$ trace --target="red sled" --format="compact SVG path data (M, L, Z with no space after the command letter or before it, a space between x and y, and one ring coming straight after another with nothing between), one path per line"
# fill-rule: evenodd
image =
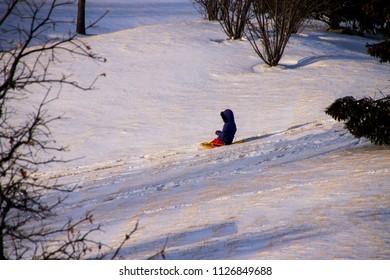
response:
M224 142L218 139L215 139L210 142L204 142L200 144L203 148L208 149L216 148L218 147L225 146ZM243 139L241 140L239 140L232 143L233 144L243 143L245 140Z

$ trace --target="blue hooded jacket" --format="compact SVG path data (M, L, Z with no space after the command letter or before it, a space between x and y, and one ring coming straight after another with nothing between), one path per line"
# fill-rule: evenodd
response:
M234 115L232 111L233 110L227 109L225 111L221 112L221 116L224 122L224 125L222 131L216 131L216 135L218 135L218 139L225 143L227 145L231 144L233 141L235 134L237 130L236 125L234 119Z

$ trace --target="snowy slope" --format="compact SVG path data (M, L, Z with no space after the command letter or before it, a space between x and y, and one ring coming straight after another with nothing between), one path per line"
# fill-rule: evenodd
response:
M171 23L162 15L158 22L121 31L82 38L93 50L106 58L108 62L99 64L86 60L63 56L52 70L56 73L70 73L88 83L101 73L106 74L97 81L95 90L86 92L64 87L58 101L50 104L51 114L65 114L61 120L53 124L52 130L57 142L70 147L64 158L77 160L59 165L48 166L42 175L62 183L80 186L58 210L64 220L69 216L78 217L91 209L105 231L95 237L114 247L138 220L139 228L121 253L123 258L143 259L151 256L166 244L166 258L174 259L390 259L390 150L386 147L377 147L364 140L355 139L340 125L324 114L324 109L337 98L347 95L361 96L374 94L389 85L390 66L368 56L364 47L367 39L330 33L311 27L292 38L280 67L265 68L246 41L229 42L218 24L196 19ZM235 112L238 129L236 137L249 139L246 143L210 150L202 150L197 143L213 139L215 131L223 126L218 112L229 107ZM120 17L120 26L125 25L124 18Z
M115 246L129 229L138 221L139 229L133 236L130 243L122 252L124 257L141 259L152 255L166 244L166 258L171 259L329 259L337 258L348 259L388 258L390 253L388 245L389 207L389 149L375 147L355 139L330 120L303 125L272 135L259 136L244 144L220 148L212 151L179 149L174 152L156 153L143 161L135 162L118 161L115 165L101 167L85 172L70 174L61 179L80 185L81 189L70 196L67 205L58 210L76 217L88 209L94 211L95 219L104 225L105 231L100 237Z
M323 112L336 98L347 95L361 96L368 95L373 96L377 90L387 86L389 66L379 63L364 52L365 39L338 35L315 30L309 30L293 38L280 67L271 69L264 66L246 41L228 42L218 23L196 21L191 23L162 24L142 27L114 33L86 38L86 42L98 53L106 58L108 62L99 64L88 60L82 60L75 63L72 58L53 68L54 72L71 74L75 77L82 77L86 85L103 72L106 77L100 77L93 91L83 92L70 88L63 89L60 102L53 104L53 111L64 115L64 121L56 123L55 136L63 140L70 150L66 158L82 158L65 166L88 165L129 156L138 158L159 151L185 145L192 145L213 138L215 130L222 128L222 122L218 112L230 107L235 113L238 126L237 138L271 133L305 123L329 118Z

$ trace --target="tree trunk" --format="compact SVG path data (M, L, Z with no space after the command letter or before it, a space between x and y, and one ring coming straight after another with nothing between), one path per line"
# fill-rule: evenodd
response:
M0 260L6 260L4 249L3 231L1 229L0 236Z
M77 24L77 28L76 32L79 34L85 35L86 34L85 21L85 10L86 0L78 0L78 11Z

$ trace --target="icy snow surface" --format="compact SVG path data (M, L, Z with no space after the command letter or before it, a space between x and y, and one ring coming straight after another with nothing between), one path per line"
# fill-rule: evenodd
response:
M121 31L95 35L82 38L94 51L108 60L105 64L63 55L52 69L54 73L70 73L81 82L88 83L101 74L93 91L82 92L73 88L64 87L58 100L50 104L51 115L64 114L63 118L51 127L58 144L69 146L69 152L61 156L75 161L48 166L42 175L64 184L80 186L58 211L63 219L80 217L87 211L93 211L96 222L101 223L104 231L95 236L112 247L117 246L138 221L140 225L120 254L124 258L143 259L153 255L165 245L165 257L172 259L390 259L390 150L353 137L340 125L323 112L336 98L351 95L358 97L366 95L373 96L389 84L390 64L382 64L366 54L365 45L368 39L335 34L311 27L292 37L279 67L268 68L257 57L248 42L227 40L218 23L203 21L188 1L168 1L172 6L150 22L132 25L131 19L120 15L106 19L105 26L110 31L131 27ZM236 139L247 138L247 143L203 151L198 143L213 139L215 130L223 128L219 112L229 107L234 111L238 128ZM174 18L175 6L187 12L188 20Z

